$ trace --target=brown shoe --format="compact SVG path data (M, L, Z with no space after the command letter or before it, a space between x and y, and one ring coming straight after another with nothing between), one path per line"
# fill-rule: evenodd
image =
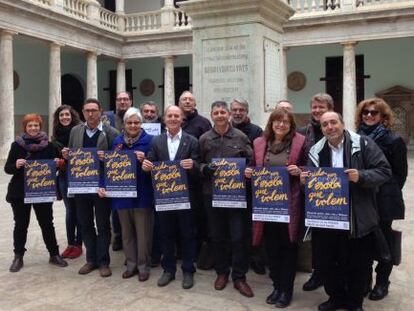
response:
M148 280L149 278L149 273L147 272L139 272L138 275L138 279L140 282L144 282Z
M252 290L245 280L236 280L234 283L234 288L238 290L243 296L249 297L249 298L254 296L254 294Z
M105 266L100 266L99 268L99 272L101 277L108 277L112 275L111 268L110 270L109 266L103 265Z
M9 269L10 272L18 272L23 266L24 265L23 260L23 256L17 255L16 254Z
M127 279L132 277L137 274L137 270L133 270L133 271L126 270L122 275L123 280L124 279Z
M49 260L49 264L51 264L60 267L64 267L68 266L68 263L59 255L54 255L56 256L51 256Z
M226 274L219 274L216 279L214 284L214 288L217 290L223 290L226 286L228 282L229 278L230 277Z
M87 262L89 263L87 263L83 266L82 266L78 272L79 274L83 275L88 274L94 270L98 269L97 268L97 266L95 264L91 263Z

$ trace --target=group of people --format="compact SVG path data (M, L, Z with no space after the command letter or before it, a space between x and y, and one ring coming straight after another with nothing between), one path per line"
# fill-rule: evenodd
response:
M126 268L122 278L137 276L141 283L149 279L151 264L160 260L164 270L156 285L165 286L176 278L177 255L181 258L182 288L193 288L197 257L207 244L217 276L213 287L223 291L231 277L235 289L248 298L255 295L245 279L253 257L263 257L263 248L267 256L258 260L268 266L273 289L265 301L279 308L288 307L292 300L299 244L306 233L312 235L312 276L302 289L311 291L324 284L329 299L317 307L322 311L342 309L361 310L365 294L375 301L388 295L389 278L393 265L392 251L387 258L376 256L375 245L385 240L385 249L392 250L396 246L391 221L404 218L404 203L401 191L407 176L407 151L404 141L390 129L394 121L392 110L382 99L374 98L365 100L358 104L356 119L357 132L345 128L341 115L335 112L331 95L319 93L310 100L311 120L305 128L297 128L292 104L286 100L280 101L270 115L264 130L251 122L248 116L249 106L245 99L235 98L230 105L223 101L215 101L211 106L210 116L213 123L198 113L194 95L186 90L180 97L178 105L166 107L162 119L154 102L146 102L138 109L133 107L130 93L118 92L116 99L115 128L102 121L102 107L97 99L86 99L82 111L85 122L80 122L79 116L72 107L63 105L54 113L53 134L51 142L42 130L43 121L38 114L28 114L23 118L21 135L12 144L5 167L6 173L12 175L6 198L12 206L15 224L13 235L15 257L9 271L16 272L22 268L31 208L35 211L50 258L49 263L61 267L67 266L66 258L76 258L82 254L82 243L86 250L86 261L78 274L87 274L97 269L102 277L110 276L111 211L115 250L123 248ZM99 154L105 150L133 150L137 159L137 198L107 198L103 187L95 194L76 194L71 199L67 194L68 187L66 170L69 148L96 148ZM350 199L350 230L313 228L305 231L303 186L309 173L307 167L343 167L349 179ZM27 159L55 159L58 170L58 185L66 207L66 227L68 246L60 256L53 223L52 203L24 204L24 167ZM254 167L287 167L290 181L289 223L252 221L250 181ZM191 209L155 212L151 176L155 161L178 161L187 174ZM212 207L212 182L217 166L211 161L215 158L244 158L247 166L245 171L247 208ZM142 123L162 123L161 135L152 136L143 129ZM375 287L371 289L373 260L377 260Z

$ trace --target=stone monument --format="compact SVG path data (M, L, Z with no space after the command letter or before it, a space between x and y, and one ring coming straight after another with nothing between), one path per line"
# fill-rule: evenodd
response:
M216 100L224 100L229 102L236 97L242 97L248 100L250 107L250 115L254 123L264 126L267 120L268 113L282 96L282 76L286 79L282 66L282 52L281 39L283 30L282 26L295 11L285 1L277 0L192 0L178 3L181 8L191 17L193 28L193 90L197 101L198 109L205 115L209 115L211 103Z

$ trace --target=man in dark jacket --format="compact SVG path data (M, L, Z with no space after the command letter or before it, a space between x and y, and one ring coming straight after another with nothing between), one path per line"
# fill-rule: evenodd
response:
M147 159L143 161L142 167L144 171L151 171L154 161L167 161L180 160L180 164L188 173L188 181L191 209L176 210L164 211L158 212L160 227L162 246L162 266L164 271L157 283L158 286L162 287L167 285L175 279L176 267L176 243L177 237L180 237L182 252L182 264L183 276L182 287L187 290L193 286L193 276L195 269L193 264L195 257L195 230L193 218L193 204L196 199L193 186L194 182L199 177L199 147L197 139L185 132L181 128L183 117L182 111L176 106L170 106L165 110L164 119L167 130L167 132L153 138Z
M320 124L320 119L323 114L328 111L333 111L334 107L334 103L332 98L329 94L323 93L318 93L313 96L310 101L311 117L310 122L304 127L297 131L302 134L306 137L306 143L309 149L310 148L321 139L323 135ZM311 276L308 281L304 283L303 290L308 291L314 290L323 285L320 272L319 265L319 259L315 254L314 245L312 241L312 265L313 271Z
M214 167L211 163L213 158L245 158L247 163L250 163L252 156L252 150L250 142L247 136L241 131L231 127L229 120L230 113L226 102L219 101L212 103L211 112L211 117L214 123L214 128L204 134L200 138L200 147L201 161L200 168L203 175L203 187L204 201L207 206L209 234L213 247L213 251L217 276L214 286L216 290L222 290L226 287L231 269L234 286L242 295L249 297L254 297L253 292L246 281L246 274L248 270L248 253L246 248L245 237L246 230L245 225L245 219L247 211L245 208L234 208L212 207L212 187ZM231 242L231 258L227 248Z
M196 107L196 101L194 95L189 91L184 91L181 95L179 99L179 106L184 114L184 118L182 126L182 129L191 135L199 139L201 135L211 129L210 121L206 118L198 114Z
M251 143L258 137L263 133L262 129L258 126L252 123L248 115L249 111L249 106L248 102L244 99L240 98L235 98L231 103L230 107L231 115L231 122L233 127L238 129L242 131L249 139Z
M375 199L376 188L388 180L391 176L390 166L380 148L369 138L361 136L351 131L344 129L344 124L341 116L335 112L326 112L320 117L321 129L324 137L311 148L309 155L309 165L316 167L344 167L349 180L350 198L350 231L342 230L312 228L312 238L315 245L315 250L320 260L320 269L326 292L329 296L329 300L319 305L318 309L322 311L342 309L357 310L363 310L362 306L367 277L370 266L370 259L372 255L373 232L378 229L378 217ZM302 172L300 181L305 182L308 172Z

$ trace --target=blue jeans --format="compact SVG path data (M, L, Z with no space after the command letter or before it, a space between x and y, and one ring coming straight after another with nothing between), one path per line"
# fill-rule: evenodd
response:
M66 210L66 231L67 235L68 245L75 246L82 246L82 238L79 220L77 216L77 210L74 198L67 198L67 190L68 186L66 174L59 174L58 179L59 177L59 189L62 195L63 200Z
M78 215L81 225L84 244L86 248L86 259L88 263L95 264L99 266L104 266L109 265L110 261L109 252L109 248L111 235L110 228L110 215L111 211L108 199L101 199L95 194L87 194L83 195L75 195L75 201L78 208ZM96 222L96 229L95 226L95 220Z

